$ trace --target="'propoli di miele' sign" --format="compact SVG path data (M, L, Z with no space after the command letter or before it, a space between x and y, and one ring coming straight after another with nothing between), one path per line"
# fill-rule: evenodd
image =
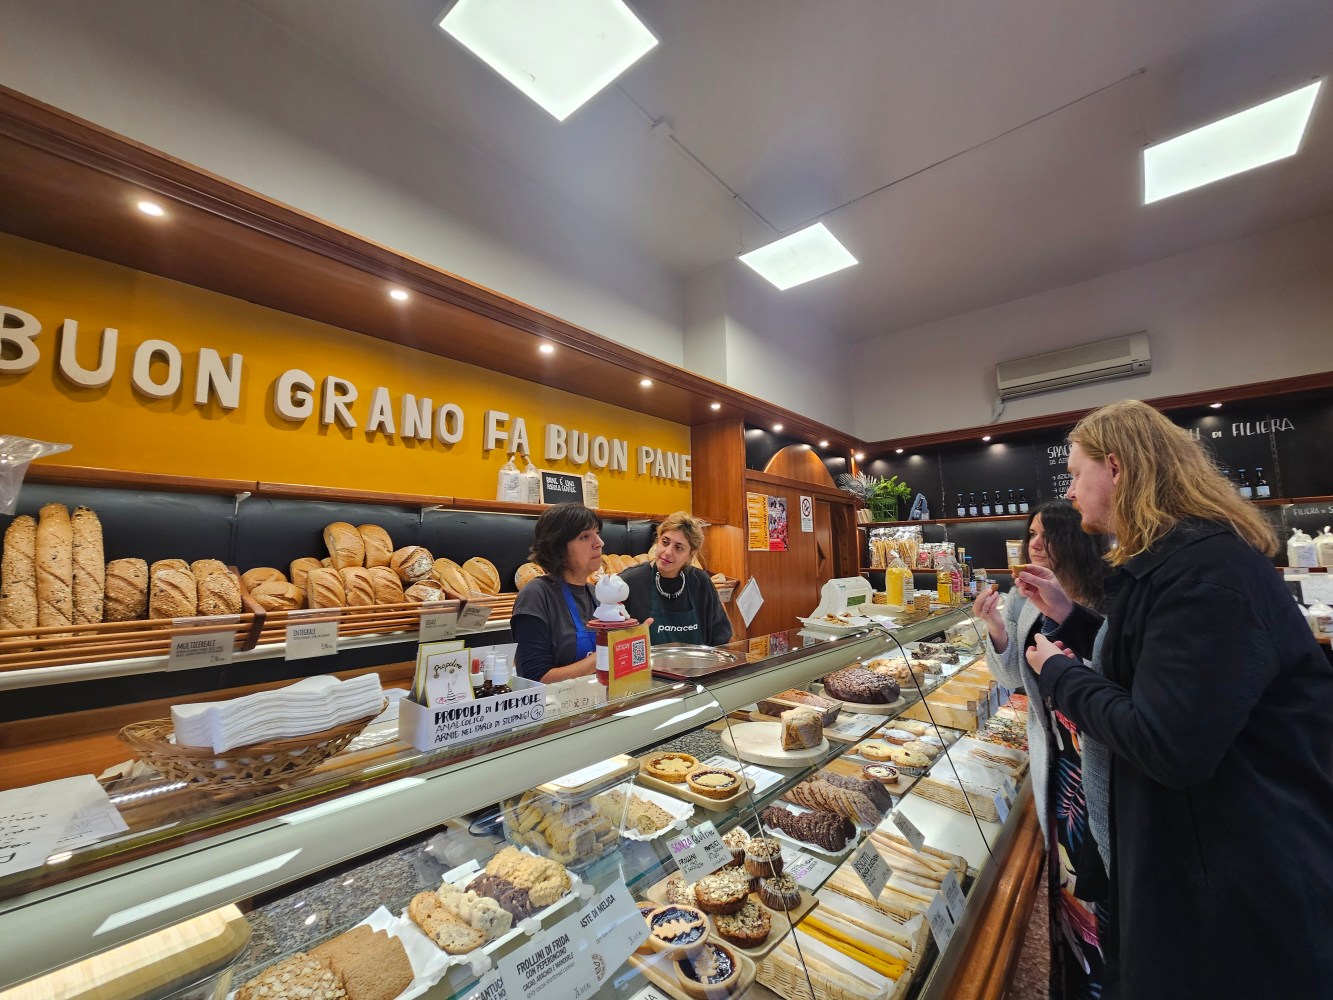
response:
M59 460L66 464L217 478L315 484L353 489L491 498L506 455L520 450L545 470L597 473L602 507L666 511L690 505L689 428L614 406L7 235L0 237L0 431L74 444Z

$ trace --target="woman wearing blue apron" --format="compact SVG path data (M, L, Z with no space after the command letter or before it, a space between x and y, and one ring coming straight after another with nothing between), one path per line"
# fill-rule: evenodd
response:
M553 505L537 519L531 558L546 572L521 588L511 618L511 631L517 645L516 666L518 674L527 679L550 683L595 673L594 635L586 626L597 604L587 579L601 567L603 543L600 536L601 520L595 513L580 504Z
M704 543L703 522L680 510L660 523L651 561L630 567L619 574L631 590L624 605L631 616L641 621L651 619L650 636L654 646L670 643L718 645L731 641L732 629L710 576L690 564Z

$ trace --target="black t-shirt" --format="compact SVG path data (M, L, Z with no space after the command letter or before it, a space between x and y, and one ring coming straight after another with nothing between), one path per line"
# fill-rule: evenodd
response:
M562 578L545 575L534 579L518 593L511 619L511 630L517 646L516 667L519 676L539 682L548 670L576 662L577 636L574 623L565 599ZM592 618L596 603L590 585L569 585L583 622Z

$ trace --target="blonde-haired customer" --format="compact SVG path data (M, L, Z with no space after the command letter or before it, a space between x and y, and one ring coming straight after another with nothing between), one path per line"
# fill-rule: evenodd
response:
M676 643L719 645L731 641L732 628L708 574L690 564L704 544L704 523L686 512L678 510L659 524L651 561L631 567L620 574L631 591L624 605L631 616L642 621L652 618L650 634L653 644Z
M1048 569L1029 569L1018 576L1020 591L1060 626L1051 638L1038 634L1026 655L1045 701L1111 752L1111 934L1105 944L1107 976L1102 997L1174 1000L1190 997L1328 997L1333 970L1333 672L1269 559L1278 546L1261 512L1239 497L1192 436L1140 401L1125 401L1101 408L1084 418L1070 434L1070 490L1086 532L1116 536L1105 600L1105 632L1096 673L1060 647L1087 657L1103 620L1067 597Z

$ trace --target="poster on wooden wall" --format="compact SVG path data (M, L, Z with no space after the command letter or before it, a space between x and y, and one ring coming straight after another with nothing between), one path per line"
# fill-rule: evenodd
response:
M769 551L788 551L788 520L787 501L785 497L768 496L767 504Z
M752 551L769 551L769 519L768 498L765 494L747 493L748 549Z

